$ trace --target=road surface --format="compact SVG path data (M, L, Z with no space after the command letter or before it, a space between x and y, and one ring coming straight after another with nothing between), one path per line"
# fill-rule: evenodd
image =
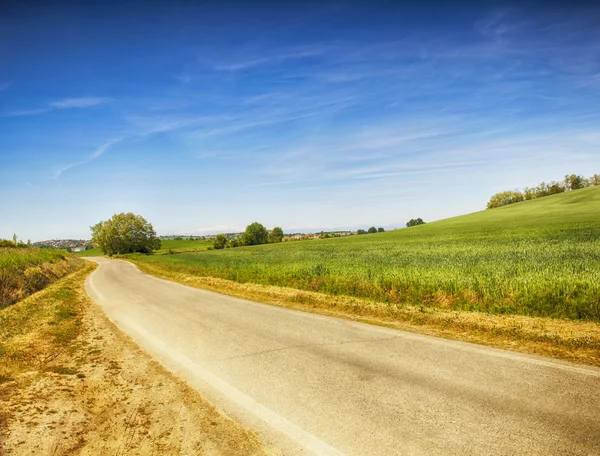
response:
M563 454L600 455L600 369L405 332L256 303L185 286L143 274L132 264L117 260L90 258L101 266L87 278L86 289L114 323L154 357L231 416L260 433L266 442L285 455L422 455Z

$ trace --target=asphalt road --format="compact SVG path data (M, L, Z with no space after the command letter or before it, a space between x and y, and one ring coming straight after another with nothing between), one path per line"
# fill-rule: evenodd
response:
M135 266L124 261L90 258L101 265L86 281L87 291L113 322L154 357L185 380L224 411L262 434L263 439L283 454L356 455L471 455L562 454L600 455L600 369L541 358L269 306L180 285L141 273Z

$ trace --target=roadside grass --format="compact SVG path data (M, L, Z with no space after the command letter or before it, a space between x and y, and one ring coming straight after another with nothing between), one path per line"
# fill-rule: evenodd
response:
M293 288L338 297L343 296L359 298L393 306L430 310L479 312L500 315L519 315L600 322L600 187L593 187L395 231L343 238L316 240L169 255L128 255L137 263L165 273L178 273L199 277L213 277L239 283Z
M55 249L25 248L0 248L0 309L10 305L39 290L61 277L83 267L83 261L79 258L64 251Z
M9 381L25 371L42 371L60 368L52 364L53 360L70 349L70 344L79 334L82 314L87 303L87 299L80 285L84 279L97 265L81 261L78 270L63 278L56 283L39 292L0 311L0 383Z
M219 278L192 275L171 270L160 264L155 264L130 258L142 271L162 278L240 298L252 300L297 310L305 311L440 337L491 346L498 348L551 357L577 363L600 366L600 322L578 321L514 315L494 315L480 312L460 311L390 303L345 296L333 296L321 293L261 284L241 283Z

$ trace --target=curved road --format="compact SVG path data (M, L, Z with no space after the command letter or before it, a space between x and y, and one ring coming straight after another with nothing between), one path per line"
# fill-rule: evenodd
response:
M264 439L282 454L354 455L541 454L600 455L600 369L436 338L255 303L173 283L141 273L133 264L116 260L88 258L101 266L87 278L86 290L117 326L157 359L232 416L260 432Z

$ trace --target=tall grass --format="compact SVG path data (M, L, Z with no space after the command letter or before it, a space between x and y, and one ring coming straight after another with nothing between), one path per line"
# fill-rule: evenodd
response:
M43 288L55 280L84 266L82 260L61 250L30 248L0 248L0 308L5 307Z
M354 296L381 301L450 309L474 310L500 314L516 314L600 321L600 187L595 187L498 208L397 231L345 238L316 240L173 255L135 257L137 261L148 262L169 270L228 279L243 283L248 282L289 287L338 295Z

